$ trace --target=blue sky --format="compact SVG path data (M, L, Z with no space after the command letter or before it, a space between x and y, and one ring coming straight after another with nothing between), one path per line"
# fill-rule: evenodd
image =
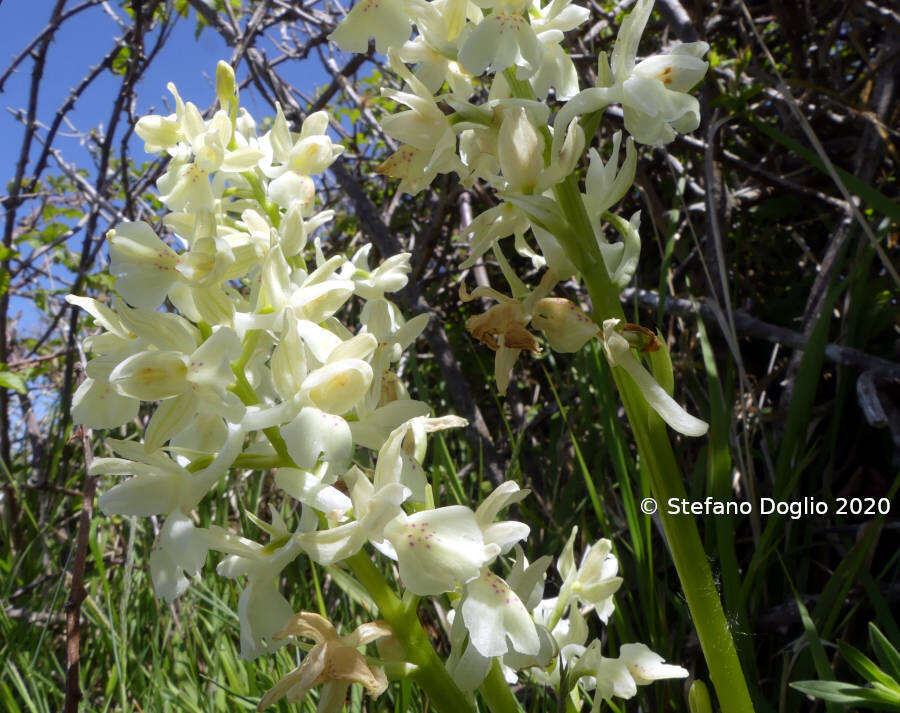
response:
M213 30L205 29L196 40L194 14L187 21L179 20L170 39L137 86L137 115L164 110L163 98L171 104L166 84L173 81L184 98L206 108L214 99L213 79L217 60L230 58L231 51ZM56 111L84 75L106 55L121 30L101 7L93 7L66 21L49 49L38 105L38 119L46 124L52 121ZM0 71L5 70L9 63L47 23L52 5L50 0L0 0ZM27 58L6 84L0 98L0 174L6 183L14 174L24 127L6 109L26 108L32 63ZM81 98L69 116L78 131L108 123L111 101L121 79L106 71ZM279 71L305 94L313 95L316 87L330 81L314 51L306 61L280 64ZM271 114L271 108L251 91L242 92L242 103L258 121ZM68 160L83 163L87 156L78 138L64 138L56 143ZM237 78L242 79L248 73L240 66ZM275 50L268 46L270 57Z
M38 118L45 122L51 121L57 109L90 68L102 59L121 30L102 8L94 7L67 21L49 48L38 107ZM230 51L213 31L207 30L195 41L193 19L178 23L168 46L162 51L137 89L139 113L144 113L155 107L160 108L167 81L174 81L184 96L194 98L199 105L206 106L212 99L210 79L218 59L229 57ZM48 22L51 6L50 0L4 0L0 8L0 45L5 49L0 56L3 69ZM13 176L22 128L6 109L26 107L32 62L27 58L7 83L0 97L3 110L0 120L0 169L5 176ZM110 99L120 80L107 71L81 98L70 115L77 129L83 131L109 121ZM85 155L77 138L62 139L58 145L71 161Z
M171 103L165 84L174 81L182 97L204 108L214 101L214 74L217 60L230 58L231 51L214 31L207 28L195 39L196 18L192 13L189 19L177 21L172 36L137 86L137 116L156 112L167 113ZM49 124L72 89L109 51L123 29L100 7L92 7L65 22L50 46L38 101L37 119L45 125ZM75 131L64 126L55 144L68 162L92 169L90 158L77 133L108 124L114 96L122 79L106 70L81 97L69 115ZM0 178L0 193L5 195L6 184L13 178L24 127L7 110L26 109L33 61L29 58L21 63L16 73L9 78L0 97ZM4 71L11 61L48 22L53 3L49 0L0 0L0 71ZM307 61L281 64L278 70L305 94L313 95L316 86L330 81L314 52ZM250 90L242 93L242 103L258 121L271 114L271 108ZM13 312L23 311L23 325L34 324L36 316L29 301L13 298ZM142 142L136 136L132 154L139 161L143 155ZM246 77L246 71L240 66L237 73L239 79ZM275 56L274 48L266 46L269 56ZM55 162L50 162L50 173L56 172ZM70 0L69 7L77 6L77 0ZM32 161L40 148L32 149ZM80 245L81 235L72 238ZM122 3L114 2L110 6L117 8Z

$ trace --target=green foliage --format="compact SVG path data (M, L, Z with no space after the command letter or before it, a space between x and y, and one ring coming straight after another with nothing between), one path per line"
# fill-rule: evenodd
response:
M26 380L21 374L14 372L8 370L8 366L4 364L0 364L0 388L10 389L21 394L27 394L27 389Z
M833 680L831 675L828 680L794 682L790 686L801 693L830 702L855 705L867 710L877 710L896 711L900 709L900 655L874 624L870 623L869 628L870 642L882 667L877 664L860 651L845 642L838 642L839 652L849 667L866 681L868 685L862 686Z

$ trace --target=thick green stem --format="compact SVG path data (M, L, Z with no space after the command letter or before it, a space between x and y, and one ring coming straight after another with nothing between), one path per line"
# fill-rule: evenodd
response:
M674 516L668 513L667 504L671 498L684 499L686 494L682 479L664 423L649 407L641 392L626 372L618 367L613 367L612 372L636 440L639 454L649 476L652 493L659 505L659 515L698 635L723 713L752 713L753 707L734 643L701 541L694 518L689 515ZM583 276L594 307L593 318L599 323L608 318L625 318L616 291L602 262L595 261Z
M360 552L345 561L361 584L365 587L379 608L381 616L392 628L403 647L409 662L419 667L410 675L427 695L433 708L444 713L475 713L474 707L451 678L423 629L414 608L405 606L388 584L381 573L364 552Z
M682 479L664 423L648 405L641 392L628 374L621 367L613 367L612 372L636 440L641 461L650 477L651 490L659 506L659 515L698 635L723 713L752 713L753 707L734 643L694 519L689 515L676 516L668 514L667 505L670 498L684 499L686 495ZM576 179L572 175L554 188L554 195L576 238L574 245L571 236L556 236L569 258L581 271L594 307L593 319L599 324L610 318L624 319L624 313L618 299L618 290L612 282L600 254ZM512 94L520 98L535 99L530 85L517 79L508 69L505 75Z

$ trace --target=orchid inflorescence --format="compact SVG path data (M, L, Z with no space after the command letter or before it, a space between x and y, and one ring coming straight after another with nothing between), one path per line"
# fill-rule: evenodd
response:
M388 296L408 283L410 254L394 255L373 268L368 244L351 256L327 255L315 231L333 217L333 210L317 210L316 177L343 151L326 134L330 119L324 111L308 116L294 133L280 108L266 133L239 104L233 69L220 61L217 72L218 110L208 119L169 84L177 109L169 116L144 116L135 126L148 151L169 154L168 168L157 184L167 212L160 226L178 247L171 247L148 222L121 222L108 236L117 296L107 300L70 296L104 330L84 343L92 355L73 403L74 420L93 428L112 429L135 420L142 404L156 404L140 441L106 439L116 456L93 460L92 475L130 476L102 494L99 505L106 514L165 517L149 560L155 593L170 602L185 592L212 550L223 554L216 572L244 582L238 606L242 657L252 659L300 638L314 641L299 667L276 684L260 703L300 699L319 686L319 711L341 711L350 682L378 697L392 678L420 673L426 665L404 637L403 617L416 617L414 605L342 635L321 615L294 611L282 591L283 570L301 555L320 565L353 568L367 545L392 563L406 597L432 597L449 607L445 674L466 694L480 688L496 665L510 684L521 677L577 699L578 689L594 692L594 702L634 696L638 685L688 675L641 644L623 644L617 657L605 657L590 636L586 615L608 621L621 580L610 541L601 538L576 559L574 530L557 561L558 594L544 597L550 555L529 562L522 546L531 529L524 523L497 517L528 494L513 481L503 482L479 504L439 506L424 464L429 433L466 425L456 416L433 417L427 404L411 398L401 377L404 352L427 326L424 314L407 320ZM580 122L614 102L622 103L628 137L620 168L621 133L615 133L607 162L591 148L582 200L594 235L577 235L599 253L613 285L624 286L634 273L640 249L639 214L626 221L608 212L633 183L636 141L656 145L698 125L697 101L685 92L705 73L704 44L696 43L635 63L637 46L653 1L640 0L623 24L610 59L600 55L600 86L578 92L576 72L559 41L588 18L588 11L565 0L548 4L457 0L360 0L331 36L345 50L364 51L371 35L408 90L383 93L409 109L383 119L383 130L402 145L378 169L415 193L444 171L493 186L500 201L469 225L470 265L491 250L509 284L511 295L481 285L461 298L489 297L498 303L466 324L475 337L495 351L497 385L503 393L519 352L541 350L537 329L554 351L573 352L598 337L611 364L625 368L658 415L683 434L701 435L707 425L686 413L642 364L649 337L611 318L598 325L573 302L551 294L556 284L579 274L556 191L575 171L587 142ZM191 512L224 481L261 469L273 473L275 489L267 520L246 514L268 537L265 543L216 526L198 527ZM545 272L532 290L515 273L500 246L511 235L517 252ZM552 89L562 104L551 127L546 99ZM621 236L616 243L604 238L607 223ZM377 641L378 657L360 650ZM359 324L347 324L350 303ZM483 86L486 101L470 102Z
M377 170L401 181L399 189L414 194L430 184L438 174L455 172L464 186L477 181L494 189L498 204L479 214L463 231L470 254L460 267L471 267L490 250L512 290L509 296L482 284L471 295L496 299L499 305L468 325L474 336L496 351L495 378L500 393L506 393L510 372L521 350L539 352L538 342L527 330L528 323L544 332L553 350L573 352L596 336L603 337L610 362L625 367L638 382L650 406L675 430L690 436L704 435L708 425L685 412L655 381L634 356L619 349L620 339L608 340L610 331L597 326L573 303L548 296L556 285L580 274L584 257L592 252L603 262L612 286L623 289L634 276L640 253L640 211L627 220L608 212L626 195L634 180L637 156L634 142L658 146L699 125L699 103L687 91L705 75L707 43L679 44L668 53L636 61L638 44L651 12L654 0L639 0L622 24L610 56L601 51L597 70L600 86L579 90L575 66L560 44L565 33L588 21L589 11L567 0L553 0L545 5L519 0L360 0L331 36L343 50L362 52L371 36L407 89L382 89L384 96L407 108L382 119L383 131L401 145ZM628 136L621 165L622 132L612 134L610 156L604 161L597 149L589 148L583 193L575 189L574 208L586 216L581 226L573 222L559 191L571 181L590 141L581 125L597 125L606 106L621 104ZM502 250L502 239L512 237L515 251L544 273L538 286L531 290L514 272ZM549 95L563 103L551 122L547 100ZM605 224L618 234L618 240L608 239ZM417 36L408 41L410 26L417 27ZM612 325L612 331L619 335L625 325Z

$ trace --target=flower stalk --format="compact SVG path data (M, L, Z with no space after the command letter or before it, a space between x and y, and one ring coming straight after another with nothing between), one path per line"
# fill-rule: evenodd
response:
M443 713L475 713L475 709L447 672L421 625L415 609L406 607L365 552L359 552L345 561L351 571L366 589L378 607L380 614L390 625L401 642L408 661L418 667L410 675L427 695L433 707ZM493 713L501 713L492 707Z
M752 713L753 708L736 649L698 532L695 520L689 515L672 516L662 507L659 514L677 571L722 709L726 713ZM632 379L622 367L611 365L614 382L621 397L637 443L639 456L650 478L651 491L657 502L666 503L671 498L683 499L686 494L664 422L649 408L646 400ZM572 240L572 234L561 233L555 236L573 263L581 273L593 306L592 319L599 324L610 318L626 319L618 298L618 293L594 241L590 239ZM554 194L576 237L594 235L574 173L554 187ZM520 99L533 100L535 95L528 83L515 79L514 71L507 70L505 74L512 94Z
M689 515L673 516L662 506L658 511L674 562L710 672L710 676L724 713L752 713L753 707L736 649L700 538L695 519ZM622 367L611 366L613 378L624 405L637 445L639 456L649 476L651 492L658 502L664 504L671 498L684 499L686 495L680 470L676 462L665 424L648 406L646 400L632 379ZM592 316L597 323L610 318L625 319L616 290L601 260L593 260L582 275L594 308ZM559 189L563 194L572 192L571 184L563 183ZM571 203L581 205L580 196L575 188Z

